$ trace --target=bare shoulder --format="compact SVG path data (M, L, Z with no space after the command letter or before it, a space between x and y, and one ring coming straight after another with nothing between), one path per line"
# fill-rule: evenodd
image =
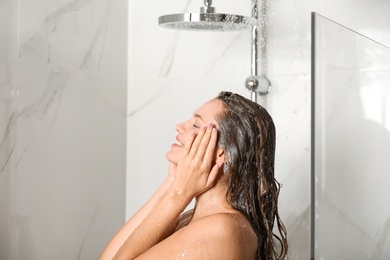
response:
M202 229L215 235L228 236L232 238L232 240L237 239L243 236L251 238L256 236L248 220L244 216L239 213L218 213L216 214L210 215L193 222L191 227L189 224L189 228L196 229Z
M257 238L248 220L241 213L218 213L204 217L189 224L184 231L188 235L198 234L199 238L196 245L203 249L203 252L210 254L201 259L254 259L257 248Z
M257 238L250 224L243 215L236 213L218 213L204 217L192 222L152 248L145 255L145 259L152 259L153 255L158 253L160 258L162 257L168 259L174 258L197 259L255 259L257 247Z

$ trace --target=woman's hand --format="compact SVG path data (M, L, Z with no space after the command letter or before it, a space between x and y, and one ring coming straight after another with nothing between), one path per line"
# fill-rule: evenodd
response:
M218 175L221 164L213 164L215 153L217 138L217 130L210 124L201 128L197 135L194 133L191 139L184 145L182 154L176 167L176 171L174 181L171 187L171 189L180 194L182 193L186 196L193 198L209 189L213 186Z

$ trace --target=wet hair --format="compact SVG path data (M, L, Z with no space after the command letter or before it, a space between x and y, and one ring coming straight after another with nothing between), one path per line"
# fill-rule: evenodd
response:
M227 199L233 208L244 214L250 222L258 238L257 259L285 259L288 249L286 228L280 218L278 210L278 198L281 185L274 177L275 145L275 127L272 119L268 112L260 105L235 93L227 92L221 92L216 99L222 101L224 107L223 112L218 115L216 119L219 126L219 135L218 146L224 149L227 155L227 159L223 169L227 177L227 184L228 188ZM272 231L276 220L279 236Z

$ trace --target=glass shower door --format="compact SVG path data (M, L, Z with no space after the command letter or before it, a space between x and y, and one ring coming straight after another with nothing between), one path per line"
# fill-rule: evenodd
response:
M312 120L313 124L312 139L312 258L319 259L390 259L390 48L363 36L318 14L312 13Z

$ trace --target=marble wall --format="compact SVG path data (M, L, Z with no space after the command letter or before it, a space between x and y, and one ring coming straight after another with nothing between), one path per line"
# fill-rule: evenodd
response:
M175 125L189 117L195 109L205 101L214 97L220 90L230 90L251 97L244 84L245 80L250 74L250 31L232 32L196 32L176 31L159 28L157 20L160 15L185 12L198 12L204 1L183 1L175 0L163 1L152 0L143 2L139 1L129 1L129 80L128 103L128 166L126 214L129 218L151 195L165 177L168 165L165 156L175 138ZM266 53L263 58L263 68L272 85L272 90L266 97L259 97L258 102L264 105L273 116L277 129L276 177L283 185L280 197L280 207L281 215L287 227L290 247L289 259L310 259L310 173L311 85L310 26L311 12L317 12L381 43L390 45L390 39L386 25L390 22L386 11L390 7L388 1L378 0L373 1L353 0L340 1L332 0L295 0L291 1L271 0L263 2L266 9L267 40L264 46ZM213 4L218 12L251 15L251 1L222 1L214 0Z
M1 0L0 6L0 259L96 259L106 244L125 219L126 125L127 59L127 2L115 0L92 0L86 1L42 0L28 1Z

